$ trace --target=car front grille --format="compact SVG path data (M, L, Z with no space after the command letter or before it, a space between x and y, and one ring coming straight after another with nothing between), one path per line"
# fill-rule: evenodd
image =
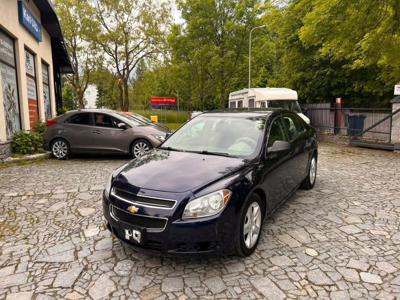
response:
M175 200L155 198L151 197L137 195L123 190L118 188L113 188L112 192L114 196L120 200L124 201L131 204L135 204L144 206L165 209L171 209L175 206L176 202Z
M126 223L132 225L145 228L149 231L158 232L162 231L165 229L167 222L167 218L162 218L145 216L141 215L135 215L121 209L113 205L110 205L110 210L112 217L118 220Z

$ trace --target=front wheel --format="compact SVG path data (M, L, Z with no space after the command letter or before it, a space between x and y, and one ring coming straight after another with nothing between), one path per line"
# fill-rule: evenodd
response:
M142 139L141 139L134 142L131 147L131 154L133 158L137 158L142 156L146 153L150 151L153 147L151 143L146 140Z
M236 254L240 256L248 256L252 254L256 248L260 239L262 222L263 220L263 204L261 198L257 194L253 194L244 206L241 212L241 216L236 238Z
M301 187L304 189L309 190L313 188L315 184L316 180L317 172L317 159L315 155L314 153L309 163L307 176L302 183Z

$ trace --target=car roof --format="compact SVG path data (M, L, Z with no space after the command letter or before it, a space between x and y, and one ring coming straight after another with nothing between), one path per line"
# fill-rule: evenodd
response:
M205 112L198 116L205 116L209 115L218 116L225 117L223 116L234 117L241 117L245 118L252 117L268 117L272 115L275 115L279 113L283 113L291 112L286 110L278 108L277 109L271 108L265 108L259 109L255 108L248 109L250 108L245 108L241 109L237 109L217 110Z

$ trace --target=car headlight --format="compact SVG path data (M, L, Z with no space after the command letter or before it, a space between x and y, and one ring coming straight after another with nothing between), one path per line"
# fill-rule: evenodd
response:
M112 183L113 179L113 174L111 174L108 178L105 185L105 193L107 197L109 197L111 190Z
M228 202L231 196L232 192L226 189L222 189L224 190L217 191L193 200L189 202L186 206L182 216L183 219L198 218L210 216L214 215L222 211Z
M161 142L164 142L165 140L165 135L153 135L153 137L154 137Z

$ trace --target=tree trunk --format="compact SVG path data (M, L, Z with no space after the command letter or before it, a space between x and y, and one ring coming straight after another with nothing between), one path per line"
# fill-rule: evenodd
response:
M84 94L80 88L77 88L76 92L78 103L79 108L81 109L85 108L84 98Z
M128 81L129 80L125 79L123 81L123 111L129 111L129 100L128 85Z

